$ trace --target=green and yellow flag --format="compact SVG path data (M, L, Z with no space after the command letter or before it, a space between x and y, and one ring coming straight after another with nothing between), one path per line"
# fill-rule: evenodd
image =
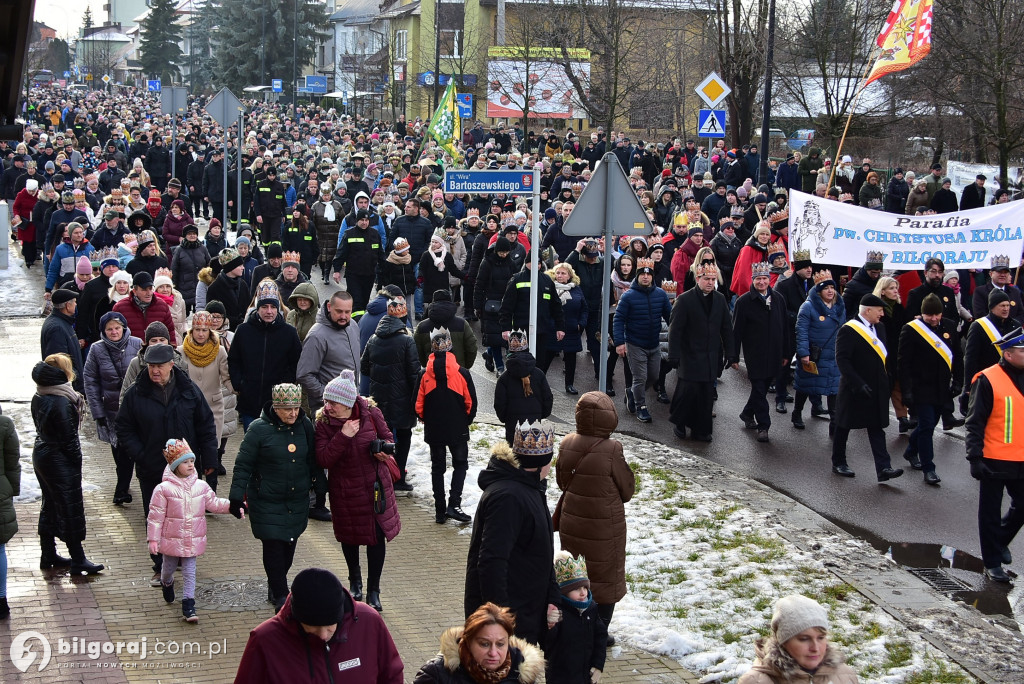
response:
M452 76L437 108L430 121L426 133L436 141L438 145L457 160L461 157L457 145L462 138L461 126L456 99L455 80Z

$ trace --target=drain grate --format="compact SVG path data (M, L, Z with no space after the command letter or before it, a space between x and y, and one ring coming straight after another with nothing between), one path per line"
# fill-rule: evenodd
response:
M925 582L938 591L945 593L951 593L971 589L970 585L951 575L941 568L906 568L913 574Z
M265 577L238 577L202 580L198 581L195 594L197 606L208 609L228 611L244 611L258 609L268 605L267 598L268 585Z

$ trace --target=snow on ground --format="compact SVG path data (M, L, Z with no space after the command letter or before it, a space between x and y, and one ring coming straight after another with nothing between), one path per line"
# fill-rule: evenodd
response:
M628 534L626 568L629 591L616 608L612 629L617 639L632 646L674 658L707 682L733 682L753 664L755 639L768 633L773 601L788 594L803 593L830 607L831 641L839 646L863 682L898 683L973 680L939 651L828 571L822 557L845 557L851 553L880 556L866 543L841 534L816 538L821 547L812 554L799 549L784 538L784 530L774 516L751 508L711 485L682 476L670 465L693 461L678 450L622 436L625 455L637 476L637 493L626 506ZM481 492L476 483L480 470L487 466L491 446L505 438L502 426L475 424L471 429L469 463L462 508L473 516ZM414 495L432 510L429 451L420 427L415 430L408 468L410 481L416 485ZM548 502L552 511L561 493L549 477ZM472 525L465 525L459 533L470 534ZM450 464L446 474L446 488L451 476Z

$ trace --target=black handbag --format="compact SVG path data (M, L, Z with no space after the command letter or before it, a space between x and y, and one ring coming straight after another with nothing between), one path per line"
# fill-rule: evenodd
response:
M484 313L489 314L497 315L499 313L501 306L501 300L486 300L483 309Z

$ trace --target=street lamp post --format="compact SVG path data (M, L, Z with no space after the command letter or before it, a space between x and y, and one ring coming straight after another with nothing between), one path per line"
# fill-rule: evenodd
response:
M775 29L775 0L769 0L768 33L764 87L761 140L760 145L760 163L758 175L758 185L767 182L769 163L769 124L771 109L773 64Z

